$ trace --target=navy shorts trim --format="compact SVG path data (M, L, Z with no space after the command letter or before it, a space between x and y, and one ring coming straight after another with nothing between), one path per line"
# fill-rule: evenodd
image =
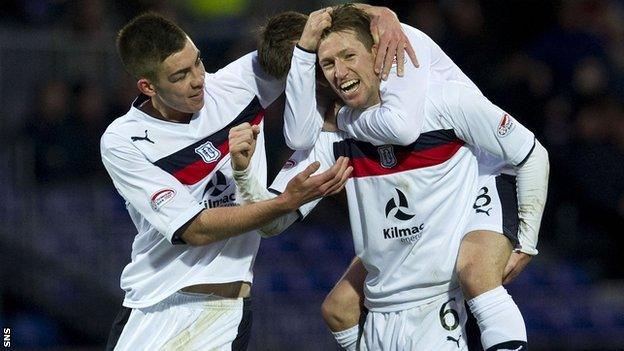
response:
M515 249L519 245L518 234L519 222L516 183L516 177L511 175L501 174L495 178L497 191L499 196L502 211L503 233L510 241Z
M250 297L245 297L247 298L243 298L243 312L241 320L238 329L237 335L232 344L232 351L243 351L247 350L251 334L252 328L253 316Z
M113 351L128 320L132 309L124 306L122 306L114 320L111 330L108 337L107 343L105 349L107 351Z

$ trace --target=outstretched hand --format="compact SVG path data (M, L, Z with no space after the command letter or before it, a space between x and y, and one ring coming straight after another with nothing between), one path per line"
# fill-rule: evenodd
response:
M349 159L345 157L339 157L335 164L326 171L317 175L311 175L321 167L318 161L313 163L289 181L285 190L281 196L295 209L306 203L322 197L336 194L342 190L353 169L349 164Z
M396 56L397 68L397 76L403 76L404 72L405 57L404 56L406 51L415 67L419 67L419 65L415 52L402 28L400 23L395 13L388 8L383 7L379 8L375 8L374 13L371 14L371 31L374 41L378 48L375 63L375 72L381 75L382 80L386 80L392 66L393 61Z
M231 156L231 161L233 169L239 171L243 171L248 167L255 149L257 136L260 132L260 129L258 125L250 125L249 123L245 122L230 129L229 134L229 152Z

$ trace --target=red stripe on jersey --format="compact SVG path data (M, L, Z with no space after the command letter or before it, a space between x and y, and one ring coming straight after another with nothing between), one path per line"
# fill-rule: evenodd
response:
M229 139L227 139L217 147L221 155L219 158L209 163L204 162L201 157L196 161L173 173L173 176L184 185L191 185L198 182L210 174L216 166L229 152ZM253 125L258 125L264 117L264 110L261 110L249 123Z
M395 156L397 160L397 164L391 168L386 168L381 165L378 159L374 159L369 157L361 157L353 158L349 161L353 167L353 171L351 177L360 177L386 175L421 168L428 167L441 164L447 161L464 145L463 141L457 139L448 143L427 149L418 151L405 151L395 152Z

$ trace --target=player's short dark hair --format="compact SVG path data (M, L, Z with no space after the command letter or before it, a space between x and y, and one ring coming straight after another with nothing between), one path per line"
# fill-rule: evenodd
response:
M366 49L370 51L374 43L372 35L370 31L370 26L371 20L367 13L357 8L352 4L336 5L331 14L331 26L325 29L322 34L321 40L325 39L331 33L351 30L354 31L358 40L362 42Z
M262 68L269 74L277 78L282 78L289 72L292 57L293 49L303 32L308 16L294 11L287 11L269 18L264 26L260 28L260 33L258 43L258 50L259 62Z
M171 21L161 15L152 12L148 12L138 16L133 19L122 28L118 33L116 44L119 55L126 70L137 79L143 77L154 80L157 79L158 67L166 58L172 54L182 50L186 42L187 35L181 28Z

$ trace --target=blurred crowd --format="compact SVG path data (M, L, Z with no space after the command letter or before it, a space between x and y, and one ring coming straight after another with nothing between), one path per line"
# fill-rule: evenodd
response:
M539 248L543 255L580 264L592 280L624 279L624 268L618 256L624 244L624 47L624 0L459 0L413 1L369 1L393 9L401 21L416 27L431 36L483 91L485 95L532 130L549 151L551 164L550 188ZM143 0L119 1L89 0L8 0L0 8L0 33L4 38L21 31L23 35L38 31L59 33L60 40L78 44L88 49L57 55L44 72L21 67L7 67L7 46L0 52L3 92L19 88L10 83L14 73L29 85L21 87L28 99L8 109L14 114L0 122L0 142L3 147L23 148L29 154L21 160L27 177L9 186L45 188L76 182L93 182L104 187L112 187L100 162L99 137L110 122L126 112L136 94L135 83L122 70L115 53L106 57L111 68L103 71L92 47L113 51L115 33L127 20L146 10L156 10L178 21L192 36L200 48L208 71L213 71L255 47L254 31L268 15L290 9L307 12L337 1L298 1L206 0L171 1ZM274 174L288 154L281 133L281 121L266 121L269 163ZM325 207L334 212L337 204ZM334 213L325 218L336 218Z

